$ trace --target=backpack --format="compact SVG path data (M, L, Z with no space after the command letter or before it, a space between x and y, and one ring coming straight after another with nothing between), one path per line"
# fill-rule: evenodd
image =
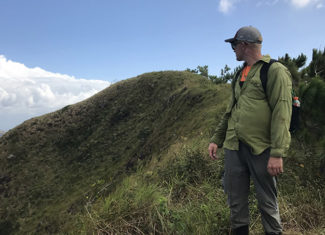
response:
M295 94L294 90L292 88L292 112L289 131L292 133L299 129L299 119L300 103L299 99ZM274 62L278 62L277 60L271 59L269 63L263 63L262 67L260 71L260 78L262 85L263 89L266 95L266 89L268 77L267 75L270 67ZM235 79L233 85L233 87L238 78L242 70L241 68L237 73L236 72Z

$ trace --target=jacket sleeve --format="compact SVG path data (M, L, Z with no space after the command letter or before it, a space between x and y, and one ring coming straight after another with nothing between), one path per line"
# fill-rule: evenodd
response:
M214 143L218 145L219 148L221 148L225 139L228 126L228 121L231 115L231 111L233 107L235 101L234 96L234 92L232 92L232 96L225 113L224 114L216 129L215 130L214 134L210 140L210 143Z
M292 87L291 75L286 67L279 63L274 63L270 68L268 73L267 90L267 95L270 107L272 112L271 125L270 136L271 134L271 149L270 156L275 157L284 157L286 152L289 148L291 140L290 132L289 131L291 118L292 106L292 93L291 95Z

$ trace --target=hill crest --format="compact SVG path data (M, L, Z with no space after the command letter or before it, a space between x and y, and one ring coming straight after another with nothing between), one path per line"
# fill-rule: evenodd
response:
M216 119L222 112L226 105L221 102L216 104L216 100L226 100L229 93L225 85L217 86L201 76L187 72L167 71L148 73L114 84L90 98L76 104L67 106L58 111L28 120L5 134L0 140L0 158L1 162L0 171L0 194L2 205L1 220L8 224L8 228L13 230L22 229L26 232L32 232L39 227L39 231L44 231L45 227L41 224L52 222L49 226L56 232L55 225L60 222L53 218L53 213L73 214L78 213L82 210L84 195L91 196L96 190L89 186L98 181L113 182L117 184L122 180L124 176L135 170L139 161L150 161L152 157L166 150L178 140L185 137L192 138L202 133L208 133ZM213 113L211 107L215 107Z

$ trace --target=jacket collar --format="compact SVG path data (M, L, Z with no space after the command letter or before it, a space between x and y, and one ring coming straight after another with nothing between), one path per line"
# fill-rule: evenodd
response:
M262 61L268 63L269 63L271 59L270 55L266 54L268 55L263 55L261 59L258 61Z
M266 54L267 55L263 55L261 59L256 62L253 66L258 63L260 63L260 61L264 62L269 63L271 59L270 55ZM248 63L244 62L243 66L244 68L247 64Z

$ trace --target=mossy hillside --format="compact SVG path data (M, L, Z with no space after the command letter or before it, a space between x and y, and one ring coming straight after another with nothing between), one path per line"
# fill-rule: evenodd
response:
M6 134L0 141L0 210L0 231L5 234L197 234L229 234L229 211L221 183L223 164L223 152L219 151L219 161L210 161L207 152L207 146L212 132L226 107L230 93L230 85L215 85L200 76L184 72L170 72L147 73L116 84L85 101L44 116L30 120ZM288 157L285 161L285 173L279 177L279 198L281 214L286 234L324 234L325 215L325 199L324 180L320 164L324 151L313 146L319 142L311 143L305 140L306 129L302 127L302 131L294 134ZM257 206L252 192L250 199L252 234L263 234Z
M200 76L186 72L169 72L149 73L117 83L88 99L75 105L68 106L58 111L39 117L27 121L6 133L0 140L1 214L1 226L9 230L23 232L57 232L71 229L70 223L75 215L81 212L89 198L96 199L98 191L106 185L110 185L103 191L107 194L115 189L125 177L135 171L139 161L149 162L153 156L167 149L173 144L184 137L190 139L210 132L213 125L222 114L230 94L227 85L217 86Z

